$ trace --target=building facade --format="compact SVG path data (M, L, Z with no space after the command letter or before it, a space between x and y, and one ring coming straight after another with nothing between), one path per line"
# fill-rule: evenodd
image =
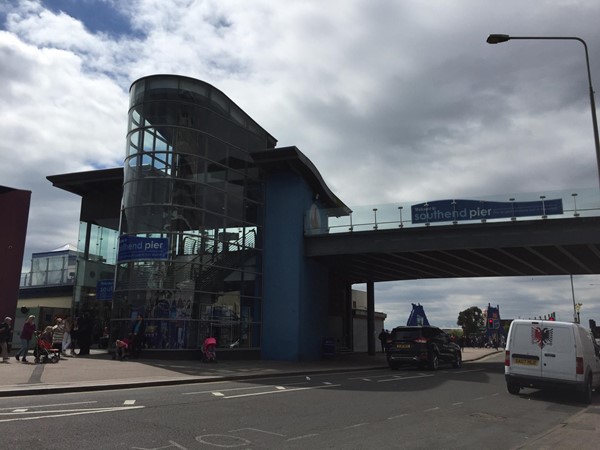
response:
M353 349L351 286L327 268L303 255L305 221L310 220L310 229L327 228L328 214L345 215L351 211L331 192L312 163L295 147L275 148L276 140L218 89L202 81L175 75L154 75L135 81L130 88L130 107L124 167L47 177L55 186L82 196L80 245L74 308L90 312L96 322L110 304L111 340L130 333L139 316L145 320L145 350L160 352L197 351L206 336L216 336L220 349L230 352L254 352L262 358L296 360L321 358L323 339L333 339L340 348ZM114 260L93 248L101 231L119 239ZM96 275L95 284L90 280L90 271Z

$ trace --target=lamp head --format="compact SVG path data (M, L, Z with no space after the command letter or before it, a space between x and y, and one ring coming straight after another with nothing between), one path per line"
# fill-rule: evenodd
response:
M490 34L487 39L486 42L489 44L493 44L502 43L507 41L510 40L510 36L505 34Z

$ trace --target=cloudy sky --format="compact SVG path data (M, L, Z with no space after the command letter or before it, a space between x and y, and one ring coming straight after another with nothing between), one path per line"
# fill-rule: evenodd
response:
M489 46L485 41L490 32L521 36L578 36L588 43L593 85L600 85L600 3L596 0L539 0L535 2L475 0L307 0L303 1L243 0L1 0L0 5L0 69L1 185L32 191L25 259L33 252L46 251L77 241L79 198L55 188L45 179L48 175L120 166L124 157L129 85L137 78L155 73L173 73L201 79L222 90L279 141L279 146L295 145L313 161L332 190L351 208L364 205L500 195L598 188L598 175L593 138L585 55L580 42L524 40ZM406 322L412 301L422 303L432 323L453 327L460 309L499 303L502 318L539 316L556 310L559 319L570 320L574 311L569 277L478 279L384 283L376 285L376 308L388 314L387 328ZM582 321L600 317L600 277L575 276L575 297L583 304Z

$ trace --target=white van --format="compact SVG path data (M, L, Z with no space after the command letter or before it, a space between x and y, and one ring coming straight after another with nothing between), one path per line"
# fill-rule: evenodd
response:
M592 389L600 387L600 349L592 338L591 333L582 326L576 323L539 320L513 320L508 333L505 355L505 376L508 392L517 395L522 387L542 388L553 387L570 387L577 391L582 401L589 404L592 399Z

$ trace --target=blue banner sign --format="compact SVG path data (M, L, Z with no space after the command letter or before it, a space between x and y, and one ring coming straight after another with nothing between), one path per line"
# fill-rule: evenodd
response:
M113 279L106 279L104 280L98 280L96 287L96 300L101 301L108 301L112 300L113 296Z
M123 235L119 239L119 245L117 262L123 262L139 260L167 260L169 247L167 238L151 238Z
M456 221L500 219L502 218L553 215L563 214L562 199L552 199L541 201L513 202L500 202L469 200L441 200L411 205L412 224Z

